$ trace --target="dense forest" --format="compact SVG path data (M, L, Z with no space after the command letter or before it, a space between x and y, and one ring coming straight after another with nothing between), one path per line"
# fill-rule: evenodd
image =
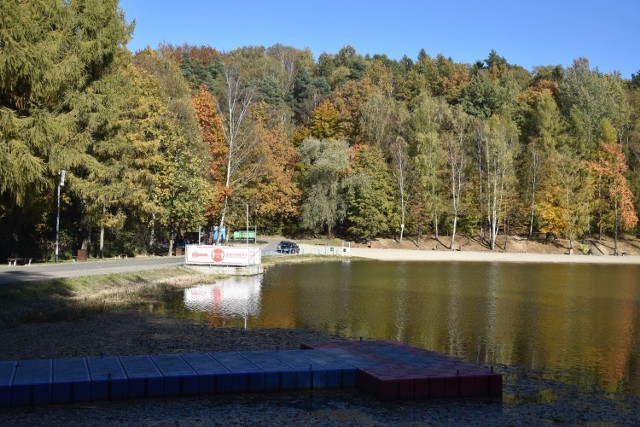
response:
M577 58L571 66L542 65L530 71L509 62L494 51L471 65L420 50L415 58L389 59L385 54L362 56L348 45L335 54L321 53L316 59L311 51L282 45L242 47L225 53L210 46L161 46L133 53L126 46L134 27L126 22L117 0L9 1L0 5L0 240L0 257L29 256L43 260L53 260L59 211L60 256L65 260L82 248L94 256L169 252L183 233L217 225L232 230L256 226L260 234L327 235L362 242L379 237L436 236L448 233L454 246L456 234L475 235L493 250L499 233L567 238L572 244L584 236L636 232L640 202L640 72L628 80L592 69L587 58Z

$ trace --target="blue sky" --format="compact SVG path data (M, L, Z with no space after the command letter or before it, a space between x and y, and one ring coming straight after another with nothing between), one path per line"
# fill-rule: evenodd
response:
M222 51L229 51L242 46L271 45L279 43L301 49L310 48L316 59L323 52L335 54L344 46L351 45L361 54L386 54L394 60L406 55L414 60L422 47L432 56L441 53L457 62L471 63L486 58L492 49L512 63L530 69L539 65L557 65L570 66L576 57L588 57L592 67L604 72L618 71L627 79L640 70L640 0L536 0L503 0L467 1L457 0L425 1L351 1L347 0L297 1L139 0L121 0L120 7L124 10L127 22L136 21L136 28L128 49L134 52L148 46L155 48L159 43L208 45Z

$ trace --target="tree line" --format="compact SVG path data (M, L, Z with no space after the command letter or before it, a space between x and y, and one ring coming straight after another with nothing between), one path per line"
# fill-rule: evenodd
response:
M226 53L209 46L161 46L132 53L125 46L133 31L115 0L9 1L0 5L0 217L1 256L26 255L51 260L56 231L57 190L62 170L66 178L60 193L60 248L64 258L83 248L94 256L169 252L182 233L216 225L244 230L247 220L262 233L338 236L363 242L378 237L448 235L453 249L458 235L476 236L493 250L500 232L565 237L571 244L587 234L637 232L640 185L640 71L629 80L591 68L587 58L577 58L571 66L539 66L530 71L509 62L492 50L486 59L468 65L420 50L416 59L393 60L384 55L362 55L348 45L335 54L323 53L316 59L310 50L281 45L241 47Z

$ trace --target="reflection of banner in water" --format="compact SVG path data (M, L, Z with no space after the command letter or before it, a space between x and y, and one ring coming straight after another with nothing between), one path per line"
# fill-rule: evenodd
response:
M204 311L229 316L238 316L257 315L260 309L261 285L262 275L257 276L237 277L232 277L220 280L212 285L202 285L184 290L184 304L187 309L195 311Z

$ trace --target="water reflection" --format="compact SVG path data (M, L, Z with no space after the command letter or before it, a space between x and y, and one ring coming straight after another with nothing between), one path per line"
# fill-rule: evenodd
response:
M557 373L555 378L604 390L624 390L640 395L640 266L566 265L539 265L484 263L439 263L352 261L274 266L266 272L263 280L231 279L185 292L185 305L191 310L205 310L214 324L254 327L310 328L349 337L395 339L479 363L518 365Z
M262 275L246 277L231 277L218 280L215 284L198 286L186 289L184 293L184 305L187 310L206 313L222 320L239 317L243 319L245 329L249 317L258 315L260 311L260 306Z

